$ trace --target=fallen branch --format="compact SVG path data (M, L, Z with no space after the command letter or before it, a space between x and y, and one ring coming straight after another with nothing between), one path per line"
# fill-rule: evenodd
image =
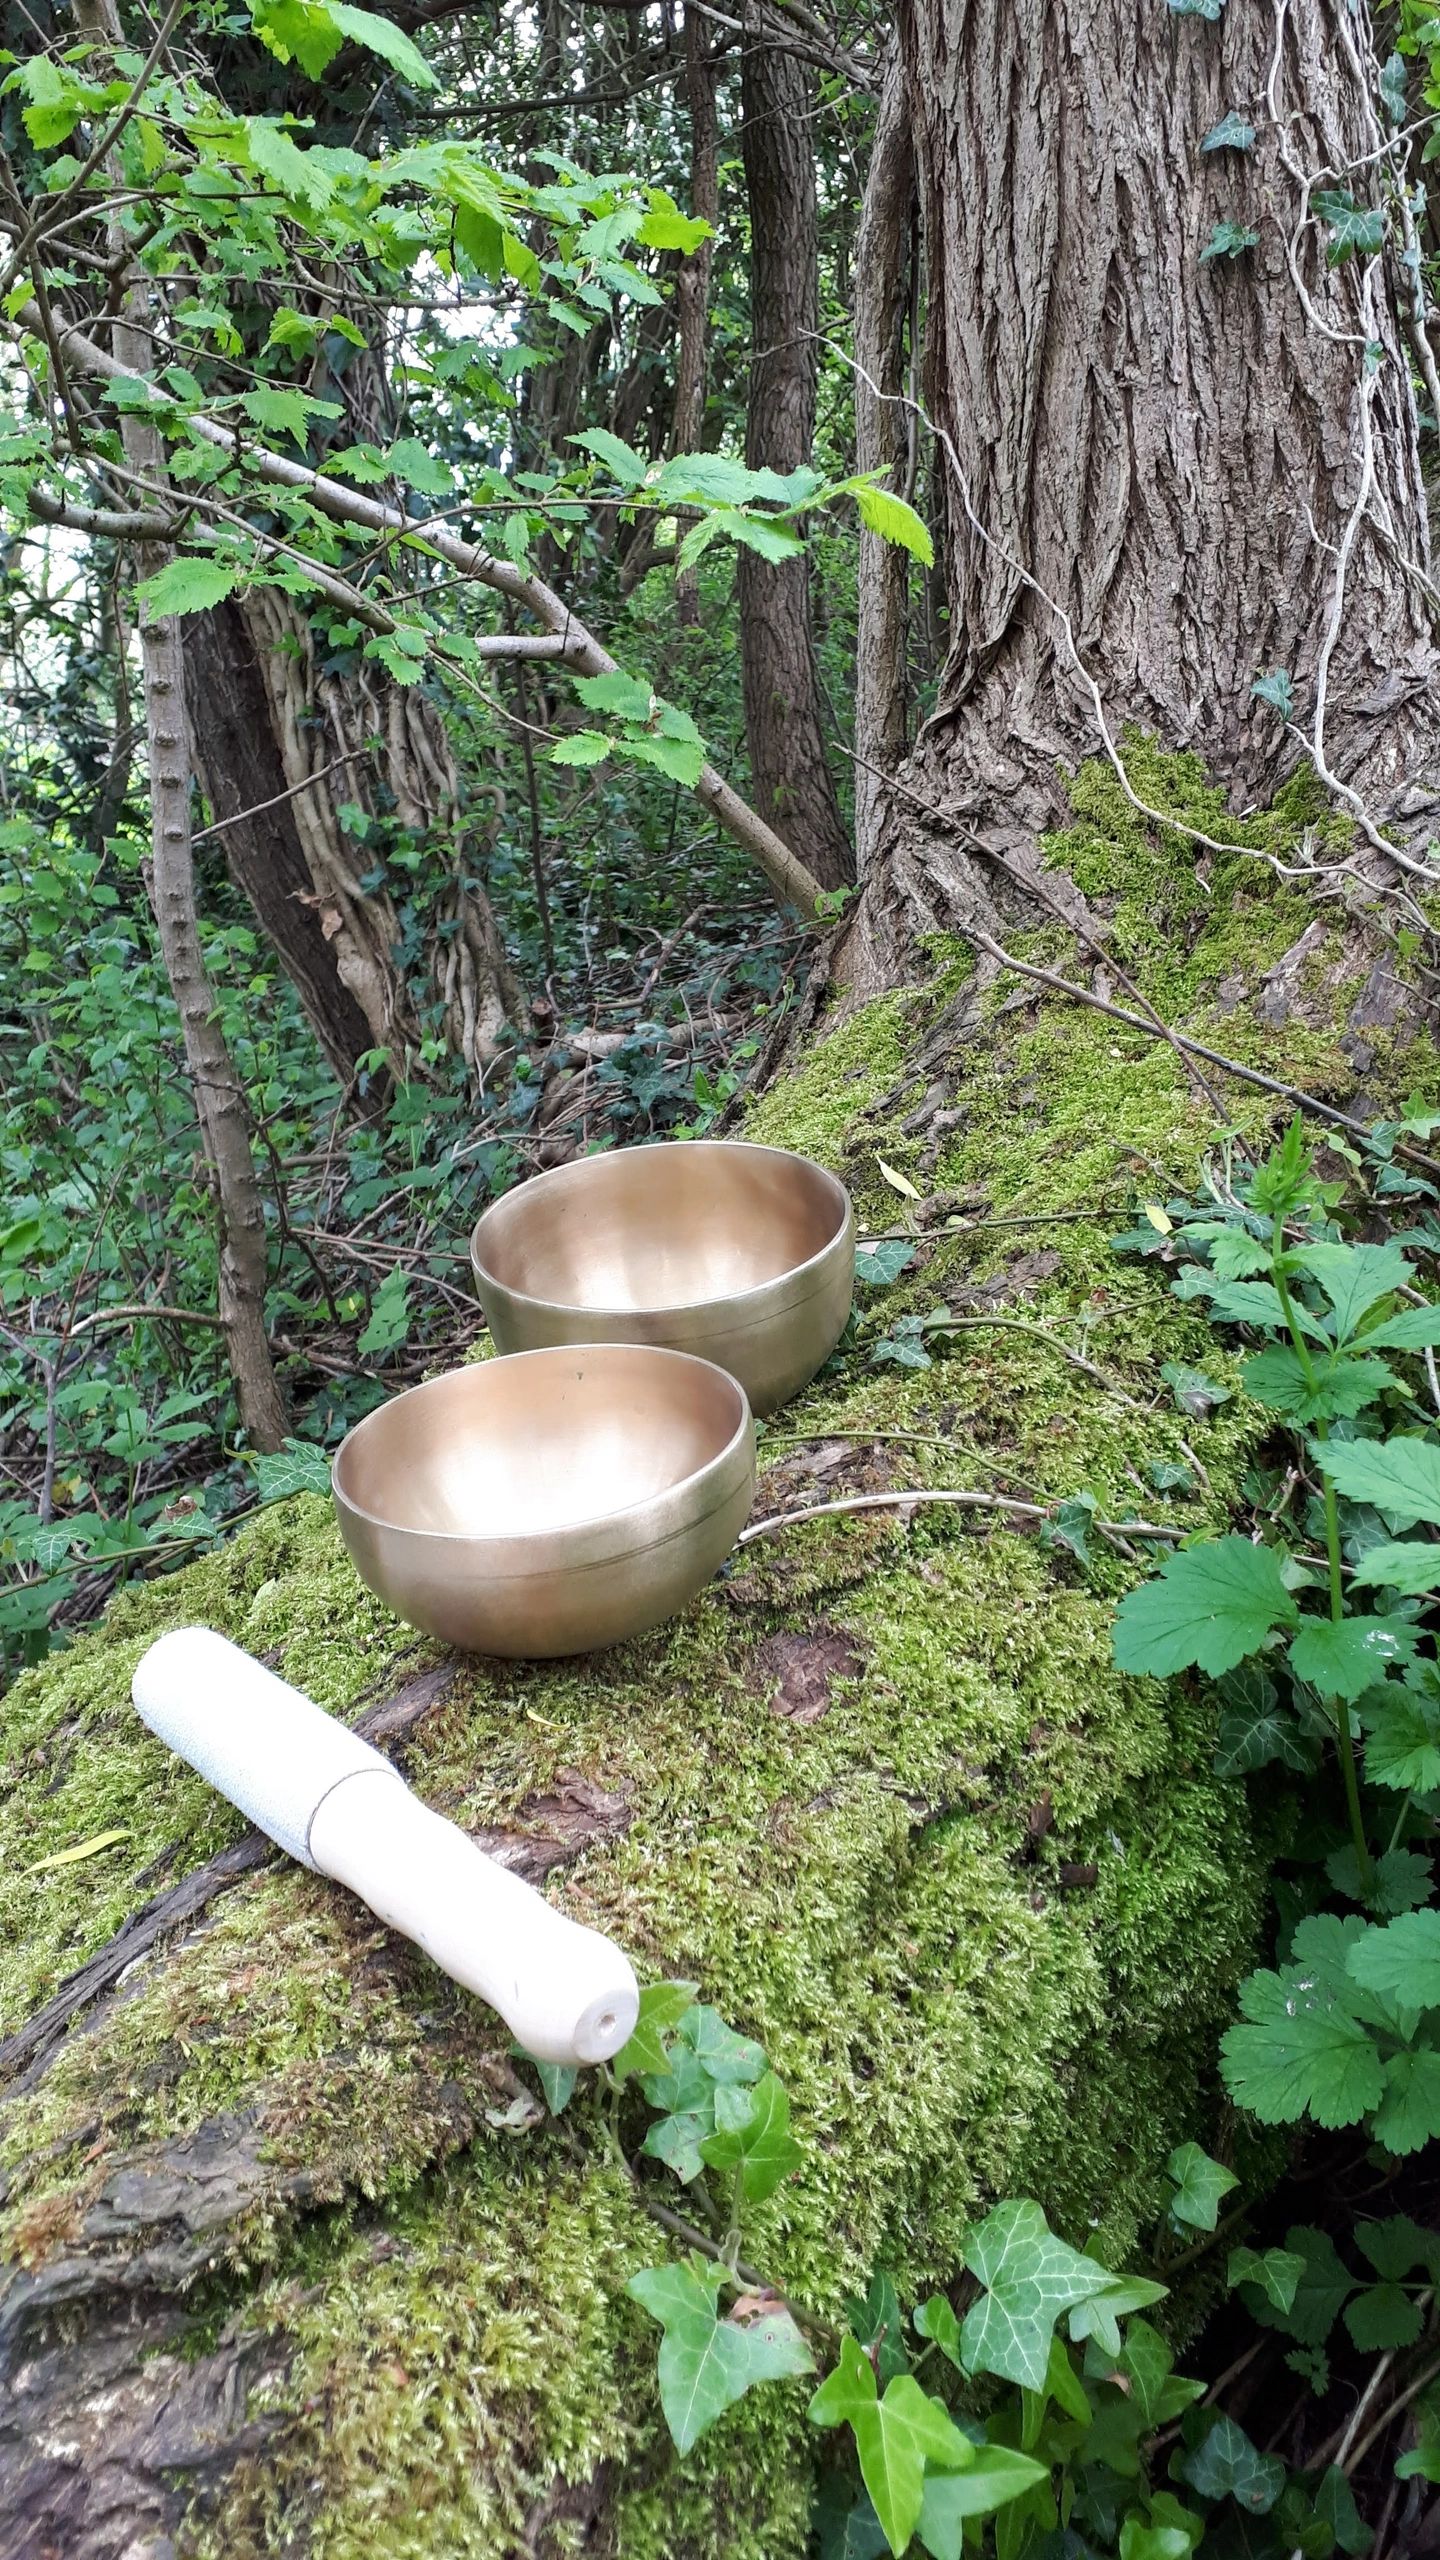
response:
M852 1496L775 1515L747 1526L740 1534L736 1547L744 1547L761 1537L800 1522L881 1508L930 1503L1001 1512L1041 1522L1054 1519L1057 1506L1053 1503L1042 1505L978 1491L919 1488ZM1189 1533L1178 1526L1140 1521L1109 1522L1096 1519L1093 1525L1106 1538L1143 1537L1180 1541Z

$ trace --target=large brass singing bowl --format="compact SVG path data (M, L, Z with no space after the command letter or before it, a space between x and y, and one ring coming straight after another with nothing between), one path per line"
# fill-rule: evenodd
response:
M624 1340L680 1349L716 1362L741 1382L756 1413L767 1413L801 1390L829 1355L847 1322L854 1286L855 1219L846 1190L833 1175L799 1155L744 1142L700 1141L637 1146L585 1158L535 1177L490 1206L474 1229L470 1249L476 1287L498 1349L506 1354L564 1342Z
M402 1394L361 1421L340 1445L331 1473L344 1542L363 1581L409 1623L464 1650L535 1659L600 1649L651 1628L679 1610L715 1574L745 1523L755 1494L755 1437L744 1391L719 1367L669 1351L620 1344L553 1349L464 1367Z

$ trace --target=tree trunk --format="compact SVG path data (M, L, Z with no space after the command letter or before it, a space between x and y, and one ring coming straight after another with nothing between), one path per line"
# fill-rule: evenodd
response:
M855 254L855 409L857 464L862 472L882 472L896 489L908 449L907 418L902 402L915 168L909 106L898 48L891 48L881 94ZM908 581L906 552L899 546L863 529L859 537L855 704L857 857L863 874L874 853L888 813L883 781L902 762L907 741L905 662Z
M713 236L678 263L675 285L677 344L671 446L674 455L699 449L704 421L709 298L715 246ZM706 43L704 22L694 7L686 7L684 29L687 102L691 143L691 215L719 228L718 165L717 68ZM678 621L693 626L700 622L699 578L693 565L677 573L675 602Z
M328 921L302 846L290 778L275 746L266 691L242 607L230 600L186 622L184 655L185 687L197 768L230 874L248 899L264 934L291 979L338 1079L347 1089L356 1083L361 1058L377 1045L374 1029L344 976L337 931Z
M753 28L745 44L742 77L742 144L751 226L751 363L745 456L748 465L786 473L810 460L814 440L818 367L818 254L815 167L810 121L816 111L815 76L808 66L770 45ZM853 852L826 757L820 688L811 626L808 563L802 555L772 564L743 549L739 561L741 640L747 737L756 806L824 888L837 888L854 878Z
M1303 0L1272 13L1235 6L1220 19L1106 0L901 0L900 34L925 215L928 283L927 391L946 476L951 650L909 783L958 829L1022 868L1063 806L1065 771L1105 747L1096 698L1113 741L1132 723L1199 754L1239 807L1267 798L1307 748L1324 776L1377 799L1434 763L1436 657L1427 616L1429 552L1414 403L1398 318L1394 249L1326 268L1324 229L1305 220L1308 174L1381 205L1382 130L1362 71L1369 26ZM984 879L961 853L907 852L897 816L857 947L862 979L902 974L919 935L956 919ZM1292 679L1294 726L1251 692L1256 675L1282 669ZM1200 147L1231 109L1256 129L1253 149ZM1258 236L1235 256L1203 254L1222 220Z

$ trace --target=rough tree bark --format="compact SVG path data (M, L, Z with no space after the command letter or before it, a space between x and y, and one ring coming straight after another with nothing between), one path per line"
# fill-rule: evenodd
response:
M881 92L854 260L855 424L858 469L882 473L896 487L909 444L902 394L915 171L909 109L898 46L891 46ZM903 760L907 742L905 656L908 579L905 550L862 529L859 540L855 702L857 859L863 875L876 849L888 810L883 783Z
M708 311L715 243L712 237L678 262L675 279L676 364L671 441L672 454L696 450L700 445L704 420ZM706 42L704 22L696 9L687 6L684 26L686 95L691 137L691 215L719 227L718 162L717 69ZM681 624L694 625L701 619L698 575L693 565L677 573L676 612Z
M816 87L814 71L752 29L745 43L742 73L742 145L751 227L751 363L745 455L748 465L786 473L810 460L814 440L818 370L818 252L815 166L811 129ZM747 737L756 805L825 889L842 886L854 878L854 858L825 751L820 688L811 625L808 564L803 555L772 564L743 549L738 560L742 658Z
M1218 22L1119 0L901 0L900 37L924 206L928 283L927 391L947 484L950 655L910 779L916 791L1023 871L1036 834L1062 807L1065 770L1101 746L1090 672L1115 736L1130 721L1199 753L1241 806L1267 797L1304 749L1250 690L1258 671L1289 670L1297 715L1338 779L1383 797L1434 762L1436 658L1428 617L1429 548L1412 397L1389 252L1327 270L1320 227L1302 228L1308 172L1380 202L1372 160L1385 140L1359 70L1364 12L1351 32L1321 0L1230 8ZM849 954L862 983L903 975L920 934L958 918L996 874L896 817ZM1257 129L1254 149L1200 151L1201 140L1233 107ZM1202 254L1222 219L1259 235L1235 258Z

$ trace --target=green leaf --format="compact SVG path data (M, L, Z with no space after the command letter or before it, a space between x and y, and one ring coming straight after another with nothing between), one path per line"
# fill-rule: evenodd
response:
M1231 149L1246 153L1253 147L1256 137L1256 130L1238 111L1231 109L1224 118L1210 128L1203 138L1200 146L1202 153Z
M686 2263L640 2271L627 2282L626 2290L665 2330L657 2360L661 2403L675 2446L683 2456L728 2407L759 2382L813 2372L813 2357L789 2312L778 2308L749 2323L718 2317L716 2299L725 2271L694 2258Z
M1225 0L1166 0L1172 14L1179 16L1194 16L1210 22L1218 21L1223 11Z
M1168 2343L1148 2321L1135 2318L1128 2328L1120 2361L1122 2369L1130 2384L1132 2397L1143 2426L1148 2430L1161 2422L1160 2410L1173 2369L1173 2358Z
M596 677L575 679L575 691L588 710L610 714L629 721L644 723L650 719L655 699L648 683L617 670Z
M321 0L251 0L251 15L255 33L280 62L296 61L308 78L318 81L341 46L342 38L331 11Z
M1380 1928L1369 1929L1348 1947L1347 1970L1360 1986L1408 2011L1440 2006L1440 1909L1431 1908L1401 1914Z
M715 2008L697 2003L684 2014L677 2029L677 2044L692 2053L709 2081L719 2084L752 2084L761 2079L767 2065L763 2046L734 2032Z
M1309 2348L1318 2348L1330 2333L1346 2299L1355 2289L1356 2279L1344 2265L1327 2233L1310 2227L1293 2226L1284 2235L1286 2251L1302 2257L1306 2269L1289 2310L1283 2314L1261 2296L1252 2296L1250 2306L1259 2323L1294 2338Z
M904 2325L895 2282L886 2270L875 2271L864 2297L847 2296L844 2307L848 2326L859 2344L868 2351L880 2382L885 2384L893 2374L910 2370L910 2359L904 2340Z
M1360 1584L1379 1584L1394 1589L1407 1596L1419 1596L1440 1589L1440 1542L1384 1542L1369 1550L1353 1569L1353 1579Z
M615 478L624 489L638 488L644 481L649 467L643 458L617 436L605 429L590 429L569 437L567 441L580 447L607 465Z
M1315 189L1310 198L1311 210L1323 220L1330 233L1326 248L1327 265L1337 266L1356 254L1373 256L1383 248L1386 231L1386 217L1383 207L1363 206L1345 189Z
M1322 2476L1314 2492L1313 2513L1317 2522L1330 2527L1339 2549L1356 2560L1369 2550L1374 2535L1361 2519L1348 2478L1339 2465L1331 2464Z
M738 2172L744 2199L755 2203L767 2197L801 2164L804 2154L790 2132L789 2096L777 2075L768 2071L753 2087L725 2084L718 2086L715 2102L716 2132L699 2145L705 2163L727 2173Z
M1232 2290L1246 2284L1252 2286L1280 2312L1289 2312L1295 2300L1299 2285L1306 2271L1306 2260L1302 2255L1280 2248L1271 2248L1260 2254L1247 2246L1231 2251L1227 2265L1226 2283Z
M1009 2200L996 2207L966 2242L966 2266L985 2289L966 2316L961 2333L962 2353L970 2373L989 2372L1038 2392L1045 2386L1053 2329L1060 2314L1114 2282L1109 2272L1053 2234L1039 2205L1030 2200Z
M871 480L861 479L848 484L865 528L886 541L903 548L928 568L934 566L934 546L929 530L913 508L903 499Z
M1386 1363L1346 1352L1313 1358L1309 1378L1293 1348L1274 1344L1247 1358L1241 1366L1246 1392L1265 1407L1304 1424L1336 1418L1353 1418L1398 1382Z
M1317 1765L1317 1752L1300 1728L1290 1707L1281 1704L1275 1684L1260 1664L1242 1664L1220 1684L1221 1709L1213 1765L1217 1775L1233 1778L1276 1763L1310 1775Z
M1256 678L1251 687L1251 695L1277 711L1283 720L1288 721L1292 718L1294 709L1292 678L1288 670L1271 670Z
M274 388L263 388L243 395L242 405L250 418L267 436L276 437L288 435L304 450L307 440L310 403L297 391Z
M1224 2196L1240 2184L1236 2174L1211 2158L1194 2141L1188 2141L1170 2153L1166 2170L1178 2189L1168 2208L1174 2221L1200 2231L1213 2232L1217 2226L1219 2205Z
M1180 2475L1203 2496L1216 2500L1228 2495L1248 2513L1266 2514L1276 2502L1285 2484L1285 2465L1279 2458L1262 2454L1232 2419L1217 2419L1199 2445L1178 2466Z
M1162 1381L1170 1387L1177 1410L1203 1420L1212 1409L1230 1400L1233 1391L1201 1371L1182 1363L1166 1362L1159 1371Z
M1414 1654L1415 1632L1399 1622L1382 1618L1348 1617L1338 1621L1307 1616L1289 1646L1289 1662L1296 1677L1309 1683L1323 1696L1355 1701L1384 1677L1387 1667Z
M524 2052L522 2047L514 2047L530 2064L539 2078L549 2113L553 2117L559 2116L567 2106L578 2082L578 2071L573 2067L554 2064Z
M1406 1309L1364 1332L1360 1346L1367 1350L1378 1348L1411 1351L1440 1346L1440 1306L1427 1305Z
M649 2128L641 2147L643 2154L661 2160L683 2183L688 2184L701 2175L704 2165L700 2144L714 2128L713 2092L702 2108L666 2114Z
M1404 2348L1414 2343L1424 2331L1424 2315L1415 2297L1398 2282L1390 2281L1368 2287L1354 2295L1345 2308L1344 2321L1355 2346L1363 2352Z
M966 2521L992 2515L1048 2480L1048 2468L1027 2455L1002 2444L985 2444L977 2448L972 2466L958 2472L925 2477L917 2529L919 2539L934 2560L962 2560Z
M1378 92L1390 121L1398 126L1405 122L1407 111L1407 68L1402 52L1394 51L1388 57L1381 69L1377 83Z
M924 2392L912 2374L896 2375L880 2399L872 2366L855 2338L842 2336L839 2362L809 2402L810 2421L821 2428L849 2424L854 2436L861 2474L893 2553L904 2553L920 2520L927 2463L947 2472L967 2471L976 2461L976 2449L954 2424L940 2402Z
M960 2327L955 2311L946 2296L934 2294L915 2310L912 2321L919 2334L934 2343L952 2364L961 2372L965 2370L960 2343Z
M44 1236L44 1222L40 1216L31 1214L12 1222L0 1235L0 1264L24 1265Z
M636 2025L628 2042L611 2061L609 2069L618 2085L632 2077L665 2071L670 2057L668 2048L670 2035L694 2003L695 1985L681 1982L662 1982L643 1986L639 1995Z
M1112 2278L1102 2290L1078 2305L1068 2315L1069 2336L1077 2345L1095 2337L1104 2351L1118 2358L1121 2353L1120 2319L1132 2313L1148 2309L1167 2296L1167 2288L1156 2280L1137 2277ZM1131 2337L1148 2326L1142 2321L1134 2324L1126 2334Z
M1137 2512L1133 2512L1123 2521L1119 2548L1120 2560L1189 2560L1194 2546L1191 2534L1181 2526L1166 2524L1147 2524Z
M1364 1770L1373 1784L1424 1794L1440 1786L1440 1700L1410 1687L1391 1682L1368 1697L1360 1710L1367 1729Z
M250 159L257 172L288 198L318 210L328 205L334 193L334 183L319 153L300 150L276 120L255 116L243 120L243 131Z
M1385 2096L1370 2126L1375 2139L1395 2154L1405 2156L1425 2148L1440 2135L1440 2053L1424 2048L1402 2051L1390 2058L1385 2065Z
M714 236L712 224L698 217L687 217L670 203L655 206L646 214L635 235L641 246L689 255L708 237Z
M391 474L421 494L443 496L452 495L456 486L454 475L448 464L417 437L407 436L395 440L385 457Z
M688 788L698 781L705 763L705 751L703 746L658 735L644 737L622 736L615 741L615 752L624 759L653 767Z
M1308 2112L1318 2124L1333 2128L1359 2122L1378 2105L1385 2089L1380 2057L1365 2025L1333 1996L1330 1987L1302 1964L1293 1964L1278 1972L1258 1970L1241 1983L1240 2004L1245 2022L1226 2030L1221 2047L1222 2079L1235 2100L1265 2123L1295 2122Z
M138 586L136 595L152 620L207 610L234 592L242 577L238 568L209 556L185 555L176 557Z
M1370 1504L1403 1527L1420 1520L1440 1525L1440 1445L1398 1435L1382 1442L1365 1439L1311 1443L1311 1453L1342 1495L1350 1500Z
M278 1452L259 1455L255 1461L255 1477L260 1503L266 1504L302 1493L329 1494L331 1487L331 1460L322 1449L294 1438L288 1438Z
M23 111L23 121L30 140L40 149L49 149L69 138L84 111L87 93L72 75L62 71L48 56L39 55L21 64L18 74L20 85L31 102Z
M130 1828L126 1826L112 1829L92 1835L63 1849L43 1857L19 1871L25 1876L66 1868L85 1862L131 1836Z
M1366 1311L1413 1282L1414 1270L1401 1248L1394 1243L1376 1244L1319 1243L1300 1248L1291 1258L1297 1267L1316 1279L1334 1311L1336 1339L1343 1342L1354 1335Z
M1236 259L1259 244L1259 232L1232 219L1225 219L1216 223L1200 253L1201 264L1222 258ZM1175 6L1175 0L1170 0L1171 7Z
M1278 1560L1270 1549L1233 1535L1184 1549L1169 1557L1159 1573L1124 1597L1116 1614L1113 1642L1115 1663L1123 1671L1166 1676L1193 1665L1214 1675L1229 1671L1258 1648L1273 1627L1295 1625L1299 1613L1281 1578Z
M358 1340L357 1348L362 1355L384 1355L402 1346L408 1337L411 1320L407 1276L398 1265L387 1274L374 1296L369 1319Z
M605 760L612 751L612 741L601 733L591 730L582 730L561 738L553 743L549 751L549 762L563 766L589 768Z
M328 0L329 14L344 37L388 63L411 87L424 91L440 87L440 79L410 38L389 19L349 4L349 0Z

